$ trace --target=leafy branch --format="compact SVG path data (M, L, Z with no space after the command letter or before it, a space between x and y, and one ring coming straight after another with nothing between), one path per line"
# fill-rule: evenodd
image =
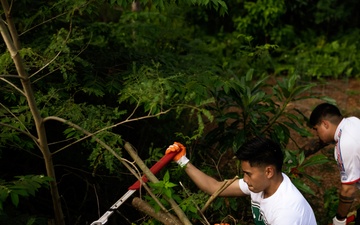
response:
M171 109L152 115L148 114L147 116L140 117L129 119L131 118L127 118L126 120L120 122L101 129L92 133L89 132L84 130L84 129L79 126L68 121L62 118L54 116L51 116L44 118L44 122L48 121L49 120L54 120L67 124L76 129L86 134L86 136L80 138L74 142L67 145L57 150L52 153L53 155L75 144L93 136L102 132L116 127L123 124L141 120L146 119L157 117L164 114L168 113Z

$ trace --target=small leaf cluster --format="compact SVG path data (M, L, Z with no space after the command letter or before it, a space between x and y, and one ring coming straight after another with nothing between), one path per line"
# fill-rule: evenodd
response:
M40 188L44 187L48 187L49 183L48 183L51 179L51 178L41 175L26 175L22 176L16 176L17 180L11 181L12 182L7 182L3 180L0 180L0 210L3 210L3 203L9 198L14 206L18 206L21 197L35 196L35 192L39 190Z
M153 187L153 193L159 196L164 196L169 199L176 198L174 195L173 187L178 186L170 181L170 175L169 171L166 171L163 177L163 179L156 183L149 183L149 185L152 189ZM153 205L153 206L156 211L160 210L160 206L149 196L145 196L149 202L149 203ZM162 197L158 200L165 206L169 206L168 202L163 198Z

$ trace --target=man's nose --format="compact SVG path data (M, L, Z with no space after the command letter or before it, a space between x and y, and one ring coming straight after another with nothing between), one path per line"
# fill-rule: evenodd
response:
M246 184L248 184L248 179L245 175L243 178L243 179Z

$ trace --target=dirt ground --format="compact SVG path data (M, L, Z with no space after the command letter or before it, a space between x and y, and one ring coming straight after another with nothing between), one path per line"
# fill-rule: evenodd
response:
M324 198L325 191L335 187L338 188L340 184L339 172L333 156L333 151L334 145L330 145L320 150L317 154L323 154L328 157L331 162L320 166L313 167L308 169L307 173L313 176L319 177L321 180L321 187L315 185L310 182L309 184L315 192L317 196L306 196L310 203L313 207L317 217L317 220L325 224L326 219L323 217L328 217L325 208L326 201L330 197ZM339 80L330 80L325 83L321 83L311 90L311 94L333 98L344 116L355 116L360 117L360 79L341 79ZM300 110L307 116L309 117L313 108L323 101L316 99L307 99L295 103L294 107ZM360 206L360 190L356 199L353 205L353 211ZM299 143L304 143L309 140L301 140L300 136L297 141ZM290 145L288 149L292 149ZM335 192L333 195L337 195Z

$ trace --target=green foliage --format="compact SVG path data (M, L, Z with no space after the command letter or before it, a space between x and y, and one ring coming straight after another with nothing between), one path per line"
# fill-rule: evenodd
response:
M154 147L154 143L151 143L149 149L149 158L145 159L144 162L147 165L152 165L154 161L155 162L156 162L164 156L164 152L162 151L165 151L161 148L156 148Z
M304 178L320 187L321 185L321 177L319 176L314 177L309 175L306 171L307 168L310 167L324 164L329 162L328 158L321 154L313 156L305 160L305 155L303 151L285 150L284 167L284 172L288 174L292 181L298 189L304 193L315 195L314 191L310 188L308 184L304 183Z
M59 116L78 125L109 145L121 157L124 138L134 140L136 145L144 145L139 154L149 156L147 164L161 157L162 151L158 147L172 142L175 136L189 145L196 142L205 145L193 157L202 157L206 171L212 174L223 176L215 167L209 166L209 146L218 148L220 156L228 150L236 151L247 138L256 135L268 135L285 145L291 140L290 133L306 137L311 135L305 127L305 116L297 109L291 107L291 102L311 97L307 93L313 85L302 81L307 80L359 76L358 31L358 1L353 0L283 1L255 1L223 0L149 1L140 1L140 11L131 12L131 1L123 0L97 1L86 1L82 0L36 1L21 0L12 3L12 17L18 29L22 46L20 53L34 88L37 105L43 117ZM14 63L1 42L0 71L2 84L0 88L0 121L3 125L0 134L0 152L21 148L32 155L37 154L34 141L23 134L35 134L33 119L25 98L19 90L21 82L5 75L16 74ZM113 175L122 169L118 160L101 146L88 138L84 139L84 134L75 128L46 122L53 157L66 164L73 160L81 171L91 165L95 181L104 168ZM305 159L302 152L287 150L287 172L302 191L313 193L301 180L308 179L318 185L318 178L306 175L305 168L322 164L326 161L322 156ZM178 186L173 187L168 173L164 180L153 187L161 193L176 199L189 217L199 219L193 203L200 205L205 198L199 193L188 196L182 192L173 192ZM217 219L237 212L245 203L232 199L218 199L210 210ZM69 210L75 213L71 221L77 221L76 214L85 215L81 207L76 206ZM28 189L6 196L14 203ZM158 113L157 119L150 122L134 122L138 118L146 118ZM79 202L88 200L88 189L83 189ZM116 194L101 193L111 198ZM85 164L81 159L89 159ZM114 178L122 180L124 176Z
M209 130L202 143L207 146L216 146L217 151L224 153L229 150L235 151L249 138L258 135L264 135L280 142L283 146L287 146L291 137L289 133L295 133L300 136L304 137L308 137L312 135L308 130L306 123L306 118L299 110L291 107L291 103L299 100L316 97L306 93L315 85L310 83L303 85L299 84L300 76L295 74L277 79L275 84L271 84L270 75L255 76L254 69L249 69L246 74L238 76L233 76L228 79L224 79L223 86L214 93L216 102L207 108L214 114L216 125L214 129ZM285 150L286 157L285 162L286 167L285 171L292 179L295 185L304 193L315 194L309 186L304 183L304 179L319 185L320 178L311 176L307 174L305 169L310 166L320 165L328 161L323 155L315 156L305 160L304 153L291 150ZM228 214L234 215L237 213L234 209L242 206L245 203L233 199L229 200L219 199L214 204L212 210L216 211L221 210L222 214L214 213L220 218ZM203 152L195 153L205 155L210 147L205 147ZM226 171L225 174L221 174L222 177L227 177ZM203 168L205 163L201 163L202 170ZM227 201L226 208L223 201Z
M41 175L26 175L24 176L16 176L17 180L11 181L12 182L7 182L3 180L0 180L0 210L3 211L3 205L5 201L9 198L14 206L18 206L21 197L35 196L35 192L39 190L42 187L48 187L48 183L51 179L51 178Z
M29 5L27 1L21 1L13 7L19 32L24 36L20 53L33 83L37 105L43 117L56 116L63 118L90 132L97 132L95 136L113 148L117 154L121 156L122 136L112 133L112 125L131 119L163 111L172 106L175 99L176 104L173 109L178 110L179 114L187 107L189 113L195 115L199 121L199 136L203 127L203 115L211 121L212 115L201 106L207 104L213 99L206 99L206 85L199 85L196 77L177 84L185 76L178 71L184 71L193 60L187 54L182 61L168 53L185 52L191 50L187 45L190 35L181 15L169 13L178 16L163 17L156 8L148 8L146 12L137 14L122 10L117 12L122 16L120 21L105 22L108 18L100 11L108 6L100 7L98 3L81 1L55 1ZM47 122L49 139L54 140L55 144L51 146L54 153L67 163L70 159L64 153L72 151L74 156L78 155L88 159L96 172L101 164L112 172L118 169L118 160L101 146L93 142L82 141L80 147L74 145L85 136L82 132L69 127ZM30 141L23 138L21 134L10 127L19 129L29 134L33 129L33 120L25 99L15 86L21 87L19 81L14 81L15 85L4 86L6 91L1 107L1 122L10 126L1 130L1 146L7 147L13 143L16 148L22 147L32 154L37 154L34 148L28 149ZM127 87L143 88L125 77L132 73L132 65L143 65L137 77L141 80L148 75L149 79L144 80L144 90L135 93L146 100L136 102L128 95L120 96L128 91ZM4 51L1 68L2 74L16 74L9 54ZM226 7L223 1L213 1L210 3L222 10ZM148 91L159 86L158 93L151 92L150 98L146 99ZM137 103L141 103L145 112L137 112ZM36 28L36 34L32 34L30 28L38 24L42 24ZM168 75L176 77L170 84L166 80ZM191 73L201 72L206 65L195 69ZM147 39L150 29L154 35L152 39ZM177 93L180 97L176 99L168 98ZM118 94L124 101L117 103ZM187 85L188 89L182 90L180 85ZM158 65L165 65L165 69L159 70ZM158 8L161 0L152 5ZM193 2L202 5L209 2ZM163 86L168 92L160 92ZM87 168L86 164L78 166L82 168ZM179 64L184 68L176 69ZM16 202L15 194L12 200ZM177 77L178 73L183 77ZM167 99L162 97L169 95Z
M5 215L0 212L0 222L3 224L22 225L43 225L47 224L47 219L43 217L37 216L32 216L28 214L24 214L20 215L19 214L12 216L14 215Z
M206 193L199 191L195 193L191 193L191 195L187 195L186 197L185 194L181 200L182 201L178 201L180 207L186 214L189 218L193 218L199 220L201 220L198 209L201 209L204 205L206 201L204 200L207 199L209 197Z
M192 193L190 194L186 191L175 192L175 188L179 186L175 184L170 181L170 175L169 171L166 171L165 176L164 174L163 179L156 183L149 183L149 186L152 187L153 193L159 196L165 196L168 198L174 199L179 205L179 206L189 218L198 219L196 220L201 220L201 216L199 214L198 210L205 205L204 199L208 198L208 195L203 192L199 191L196 193ZM149 203L153 206L155 210L160 210L159 206L150 196L145 196ZM161 197L159 200L165 206L169 206L168 202ZM159 224L154 221L149 220L141 224L148 224L150 221L150 224Z
M227 12L227 6L225 2L226 1L218 0L184 0L180 2L182 3L180 4L185 4L186 6L193 5L206 6L216 9L214 10L219 10L220 14L222 15ZM141 0L143 1L139 1L143 4L148 4L152 7L156 8L160 10L164 10L172 6L173 2L172 1L156 0L151 1L151 3L147 3L149 2L145 0ZM133 3L131 1L123 0L110 0L110 4L116 4L120 6L127 6L131 3Z
M279 57L279 61L285 61L286 56L286 64L277 67L277 73L290 72L290 73L295 72L301 75L304 80L310 80L314 78L318 80L324 80L327 78L335 78L357 76L359 70L358 59L358 47L357 43L351 42L344 40L335 40L329 43L322 36L315 47L313 44L302 44L291 50L283 53L281 57Z
M282 15L284 14L286 10L284 1L273 0L267 1L269 0L260 0L255 2L249 1L244 1L244 8L246 12L245 16L238 17L233 21L236 23L236 27L238 31L245 34L249 34L263 32L266 36L270 27L274 26Z
M184 110L190 115L194 115L198 122L198 128L195 129L193 139L199 138L202 134L204 129L204 119L211 121L213 120L212 114L204 107L214 101L214 99L208 96L208 88L212 81L216 81L216 77L211 77L205 80L205 76L193 76L185 74L178 74L171 76L166 76L164 71L160 70L160 64L155 64L154 67L142 66L138 71L135 66L132 74L126 78L125 85L118 103L127 102L136 105L142 105L145 112L149 112L151 114L156 114L161 113L167 110L172 109L176 111L177 115L181 115Z
M177 185L175 184L170 182L170 175L168 171L164 174L163 180L162 180L156 183L151 183L151 187L155 188L156 191L153 192L156 194L162 194L169 198L172 198L172 195L171 188Z
M302 94L311 88L314 84L298 85L299 76L293 75L282 80L278 80L276 85L271 88L272 93L265 89L269 89L266 79L270 77L264 76L255 82L253 80L253 70L251 69L247 74L238 78L235 77L225 81L223 89L216 94L219 101L210 109L213 111L218 126L207 134L206 140L210 143L219 143L220 148L225 150L230 148L236 150L244 143L247 138L258 135L265 135L270 136L281 143L285 146L288 142L290 137L290 129L294 130L302 136L309 136L311 135L304 125L303 115L298 111L294 110L292 111L288 110L289 102L312 97Z
M9 52L7 51L3 53L2 53L0 57L0 73L3 74L10 74L10 70L11 72L13 69L13 65L14 65L11 57Z
M174 194L173 187L178 186L170 181L170 175L168 171L166 171L165 176L164 174L163 179L156 183L149 183L149 185L152 189L153 187L153 193L157 195L162 195L170 199L175 199L179 198L175 195ZM160 206L149 196L146 196L146 197L150 204L152 204L155 210L156 211L160 210ZM169 206L169 204L162 198L161 197L160 202L165 206Z
M316 25L317 24L325 24L330 22L334 22L345 19L351 14L349 11L349 5L352 4L351 1L340 2L335 0L319 0L316 5L316 9L317 9L314 15Z
M354 10L360 4L352 0L345 1L327 0L319 0L312 3L305 1L288 2L284 1L259 1L251 2L245 1L244 0L242 10L233 10L234 26L238 32L245 35L249 35L255 38L255 43L262 45L268 43L272 43L279 46L278 52L273 59L276 64L276 73L286 73L291 74L295 72L308 79L313 78L320 79L326 77L336 78L342 76L358 76L359 72L358 59L358 41L354 39L357 35L358 31L356 24L358 19ZM236 0L228 2L229 8L239 4Z
M93 173L94 173L99 165L104 165L106 169L108 169L110 173L116 172L120 163L118 159L110 152L106 150L103 146L96 142L95 142L93 138L91 142L95 143L95 147L93 147L92 151L89 157L90 164L94 169ZM110 146L117 155L121 157L122 155L122 148L118 146L123 146L123 140L120 135L113 134L115 133L105 131L100 133L95 136L103 142Z
M326 212L326 217L329 218L333 218L337 211L337 207L339 202L338 194L338 190L336 187L332 187L326 190L325 191L323 198L324 196L324 208ZM330 221L324 221L328 223Z

